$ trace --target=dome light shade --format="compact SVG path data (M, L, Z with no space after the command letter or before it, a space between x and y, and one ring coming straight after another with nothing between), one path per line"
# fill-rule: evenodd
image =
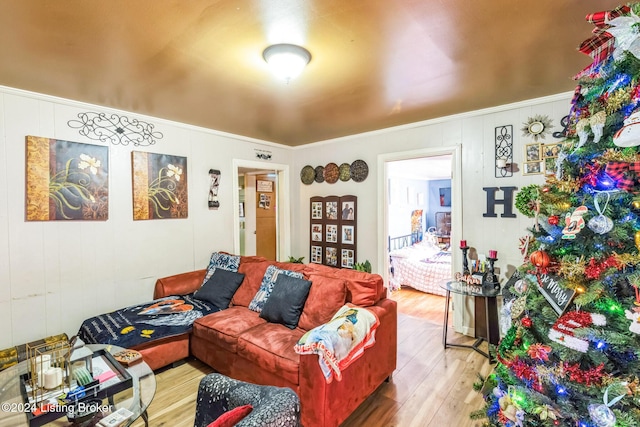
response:
M276 75L288 82L299 75L311 59L311 55L309 51L300 46L289 44L276 44L268 47L263 51L263 57Z

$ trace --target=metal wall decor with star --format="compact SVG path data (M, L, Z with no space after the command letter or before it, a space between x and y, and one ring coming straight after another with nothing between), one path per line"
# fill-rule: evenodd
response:
M549 117L545 115L536 115L529 118L522 128L523 136L533 138L536 142L540 139L545 139L546 134L550 133L550 129L554 127L553 126Z
M126 146L132 144L134 147L155 145L157 139L163 139L163 133L154 130L154 125L140 120L114 114L110 114L91 112L84 112L77 115L80 120L69 120L67 124L70 128L79 129L80 134L94 140L104 142L108 142L114 145L121 145Z

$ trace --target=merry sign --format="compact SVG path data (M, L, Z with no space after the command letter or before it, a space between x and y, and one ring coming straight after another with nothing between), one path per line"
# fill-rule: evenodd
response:
M545 274L538 275L538 289L553 308L560 316L566 309L575 295L575 290L565 288L565 287L559 284L560 279L556 276Z

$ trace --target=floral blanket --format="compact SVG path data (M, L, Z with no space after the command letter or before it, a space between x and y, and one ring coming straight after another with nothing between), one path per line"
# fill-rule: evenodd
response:
M379 325L379 320L373 312L347 303L334 315L330 321L309 331L299 339L293 350L300 354L318 354L320 367L325 377L326 382L330 383L335 377L339 382L342 378L342 371L361 356L367 347L371 347L375 342L375 331Z
M78 332L78 336L87 344L111 344L126 348L131 348L152 340L179 335L190 331L195 320L208 314L219 311L213 304L194 298L192 294L178 296L170 296L142 304L135 305L87 319L83 322Z

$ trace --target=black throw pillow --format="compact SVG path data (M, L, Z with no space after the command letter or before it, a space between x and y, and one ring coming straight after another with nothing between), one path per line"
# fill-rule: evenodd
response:
M232 298L242 282L245 275L241 273L234 272L220 268L216 268L212 276L194 293L194 297L201 300L209 302L217 307L221 310L228 308Z
M283 274L279 274L276 280L270 295L264 304L264 306L259 316L272 323L280 323L291 329L295 329L297 325L308 295L312 282L302 279L293 277Z

